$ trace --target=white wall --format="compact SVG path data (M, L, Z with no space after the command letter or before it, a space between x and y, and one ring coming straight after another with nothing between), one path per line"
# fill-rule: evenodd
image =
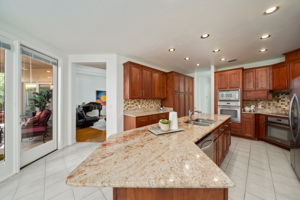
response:
M76 98L74 99L76 103L76 105L81 105L82 103L95 102L96 100L96 92L97 90L101 90L106 91L106 70L93 67L79 65L77 66L76 67L76 78L75 83L76 89L75 87ZM103 112L105 113L104 109Z
M211 113L211 84L210 71L203 71L199 72L196 72L194 76L195 80L194 85L195 83L195 104L196 110L199 110L203 112L204 113Z

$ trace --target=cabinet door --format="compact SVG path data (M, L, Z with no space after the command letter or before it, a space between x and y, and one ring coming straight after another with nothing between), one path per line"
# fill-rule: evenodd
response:
M150 120L149 124L154 124L159 122L160 118L160 114L154 114L149 116L149 122Z
M216 89L228 89L228 73L226 72L220 72L216 73Z
M165 73L161 73L160 76L160 84L159 88L160 92L159 90L160 98L162 99L166 98L167 94L167 77Z
M272 70L272 88L273 90L280 89L288 89L289 87L289 74L288 65L284 63L281 63L273 65Z
M291 79L293 79L299 77L300 77L300 60L296 60L298 61L295 61L290 64L290 73Z
M180 117L180 93L179 92L175 92L174 95L173 99L174 98L173 110L177 112L178 117Z
M142 67L134 65L132 65L130 66L129 75L129 79L130 83L129 88L130 97L131 99L135 99L142 98L143 96L142 71Z
M260 114L256 116L256 130L258 139L263 139L261 140L265 139L266 135L266 116L264 115L260 115Z
M148 98L148 99L152 98L152 71L149 69L143 68L142 72L143 88L143 98Z
M253 114L243 113L242 116L242 130L241 135L246 137L255 138L255 115Z
M179 75L179 92L185 92L185 77L183 75Z
M151 124L151 122L149 116L143 116L139 117L136 117L136 126L137 128L140 127L146 126L150 124Z
M185 111L185 94L184 93L180 93L179 96L179 103L180 109L179 114L180 112L179 116L181 117L186 116Z
M259 68L255 70L255 88L258 90L267 90L271 88L269 88L270 82L269 84L270 78L269 67L262 67L264 68Z
M180 92L180 85L179 87L180 83L179 75L174 73L173 77L174 81L173 79L174 83L173 82L174 86L174 91L176 92Z
M255 90L255 69L248 69L244 71L244 90Z
M213 161L219 166L220 165L219 162L219 156L218 158L219 154L219 141L217 137L216 140L214 142L214 146Z
M231 89L241 88L242 86L242 71L240 70L231 70L233 71L228 71L228 88Z

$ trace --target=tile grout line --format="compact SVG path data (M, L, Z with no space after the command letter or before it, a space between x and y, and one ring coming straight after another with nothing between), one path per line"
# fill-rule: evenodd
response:
M268 159L268 163L270 171L272 182L274 192L275 198L275 200L277 199L277 194L275 188L274 182L272 168L271 170L270 164L270 160L268 147L266 146L267 155Z
M244 194L244 198L243 199L245 200L246 196L247 184L248 180L249 168L250 163L251 149L252 146L250 142L249 141L250 148L248 158L247 172L245 185L244 189L245 188Z
M233 154L233 153L230 155L230 157L228 161L224 170L224 172L227 168L232 158ZM234 145L236 146L233 148L233 152L235 151L238 143Z

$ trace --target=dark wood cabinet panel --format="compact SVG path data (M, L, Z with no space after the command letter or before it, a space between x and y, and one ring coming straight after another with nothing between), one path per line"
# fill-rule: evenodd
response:
M273 65L272 70L272 88L273 90L288 89L289 87L289 74L288 65L285 63L280 63Z
M164 72L157 70L136 63L130 62L126 62L128 63L124 63L124 99L162 99L166 98L166 75Z
M143 90L142 95L143 93L143 98L152 98L152 71L148 69L144 68L142 70L142 78L143 86Z
M248 69L244 71L244 90L255 90L255 69Z
M256 121L255 125L256 127L257 138L261 140L264 140L266 136L266 115L258 114L255 119Z
M259 68L255 69L255 89L258 90L268 90L270 89L269 85L270 87L270 78L269 67L261 67L263 68Z
M167 98L163 100L163 105L168 107L172 107L174 111L178 112L178 117L181 117L186 116L189 109L193 109L194 105L194 85L193 87L194 80L193 78L176 72L171 72L167 73Z
M257 90L253 91L244 91L243 94L243 99L246 100L268 100L272 99L272 94L270 94L268 90Z
M228 73L226 72L217 72L216 75L216 87L219 89L228 89Z
M242 130L241 135L246 137L255 138L255 114L243 113L242 114Z
M290 73L291 79L296 79L294 78L300 77L300 59L295 61L291 63L290 64Z
M231 89L242 88L242 70L230 70L232 71L228 71L228 88Z

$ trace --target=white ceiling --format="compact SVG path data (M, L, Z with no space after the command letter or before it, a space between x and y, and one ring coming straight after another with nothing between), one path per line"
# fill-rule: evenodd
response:
M200 69L212 65L224 66L219 60L223 55L227 58L235 58L239 60L233 65L277 57L283 53L300 47L300 0L294 0L154 0L34 0L0 0L0 23L8 24L22 31L28 32L37 38L51 44L67 54L114 53L138 59L163 68L173 69L187 73L197 70L196 63L200 63ZM280 8L276 13L266 16L262 15L265 9L278 4ZM264 41L260 40L259 36L264 33L270 33L273 37ZM210 33L211 37L204 40L200 39L200 35L204 33ZM270 50L263 54L257 51L264 46ZM222 52L215 54L211 52L216 48L220 48ZM167 52L170 47L177 48L174 53ZM187 56L191 57L190 61L183 60Z
M80 63L76 63L84 66L86 66L93 67L101 69L106 69L106 63L104 62L78 62Z

